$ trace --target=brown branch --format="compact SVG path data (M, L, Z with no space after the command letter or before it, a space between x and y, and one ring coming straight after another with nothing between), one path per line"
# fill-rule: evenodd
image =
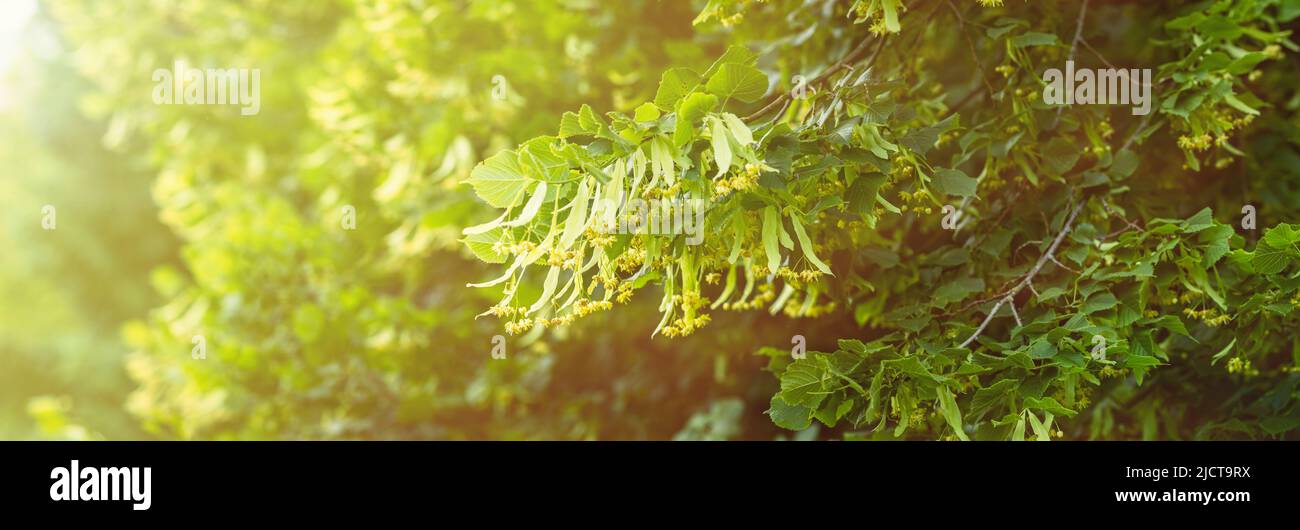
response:
M831 76L854 62L873 40L867 37L832 66L811 81L807 83L806 87L812 87L823 82ZM743 118L744 121L748 122L762 116L784 102L788 102L792 97L790 92L786 91L780 94L757 111ZM887 39L883 36L873 41L879 43L876 52L872 54L871 61L872 63Z
M1035 275L1040 271L1047 261L1054 260L1054 254L1060 244L1071 229L1073 223L1085 204L1086 200L1080 200L1075 206L1065 222L1061 231L1052 242L1048 249L1038 260L1032 269L1010 290L996 303L972 335L958 346L964 348L978 337L996 315L1001 307L1010 300L1014 304L1014 296L1020 291L1030 284Z
M989 94L993 94L995 92L990 81L985 73L984 68L977 51L974 42L966 31L965 27L967 24L965 18L955 5L949 0L945 0L945 2L956 16L960 26L959 31L966 42L972 58L980 75L980 78Z

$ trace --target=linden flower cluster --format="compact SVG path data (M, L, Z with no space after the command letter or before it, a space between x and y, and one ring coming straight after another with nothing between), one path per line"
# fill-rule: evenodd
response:
M1258 369L1254 367L1251 361L1238 357L1233 357L1228 362L1226 366L1227 372L1231 374L1238 373L1249 377L1259 375Z
M662 328L662 333L668 338L686 336L703 327L711 321L710 315L706 314L691 316L676 319ZM689 312L702 308L706 305L706 300L698 293L690 292L672 296L672 303L677 304Z
M526 317L518 320L506 322L505 327L508 334L513 335L518 335L532 329L535 325L531 317Z
M976 0L980 5L984 7L999 7L1003 5L1003 0Z
M1204 133L1198 136L1180 135L1177 140L1178 146L1186 150L1201 151L1207 150L1213 146L1221 146L1226 143L1230 132L1248 125L1253 122L1255 116L1247 114L1235 118L1224 112L1215 112L1213 118L1224 126L1224 131L1213 136L1208 133Z
M1127 376L1129 370L1126 368L1114 368L1110 366L1104 366L1098 373L1099 378L1103 379L1112 378L1122 378Z
M581 260L583 253L571 250L561 252L555 249L551 249L548 256L547 265L554 267L560 267L563 269L576 270L581 264Z
M1219 314L1218 310L1214 308L1209 308L1200 310L1196 310L1191 308L1184 308L1183 313L1190 318L1202 320L1207 325L1213 327L1218 327L1231 321L1231 316L1224 314Z
M614 261L615 265L620 272L629 273L634 273L639 269L645 260L646 254L645 249L634 246L631 246L625 250L623 254L619 255Z
M714 191L716 196L724 196L734 191L745 191L756 188L758 184L758 179L762 171L762 167L758 165L750 163L745 166L742 172L731 176L722 178L714 181Z
M509 254L510 255L524 255L529 253L537 248L536 243L529 241L523 241L515 243L507 243L503 241L498 241L492 245L493 252L499 255Z
M911 210L917 213L930 214L934 212L932 206L922 206L930 196L928 190L923 189L913 193L903 190L899 191L899 196L904 204L900 205L899 209L904 212ZM912 203L911 207L908 203Z
M787 267L781 267L778 271L777 275L781 278L790 283L798 285L814 282L824 274L817 270L811 269L799 271L795 271Z
M683 184L679 181L667 188L650 187L642 191L641 196L645 199L649 200L662 198L666 197L670 198L679 195Z
M583 237L589 242L599 248L605 248L614 243L616 237L611 233L603 232L588 228L584 233Z
M1213 143L1220 143L1208 133L1207 133L1194 137L1183 135L1179 136L1177 143L1179 147L1187 150L1202 151L1209 149Z

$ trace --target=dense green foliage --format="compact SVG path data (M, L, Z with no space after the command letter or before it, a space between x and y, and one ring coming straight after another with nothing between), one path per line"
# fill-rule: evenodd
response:
M1263 221L1291 219L1297 196L1265 194L1263 184L1228 193L1219 181L1243 174L1258 148L1285 152L1283 178L1295 176L1294 79L1272 64L1296 47L1278 25L1300 14L1295 3L1256 1L1114 7L1046 1L1002 8L919 2L872 0L847 6L783 3L711 2L699 19L762 27L773 44L767 55L733 46L707 69L672 68L663 73L656 95L630 113L596 114L589 105L563 116L556 136L539 136L481 163L469 180L486 204L508 210L495 221L467 229L466 243L483 261L511 263L502 277L478 286L506 283L505 298L491 309L512 333L559 325L626 300L648 284L662 288L660 332L672 337L708 329L709 309L763 309L797 318L848 310L866 330L841 338L835 350L795 360L786 348L762 350L782 383L768 410L775 424L792 429L847 425L852 437L1037 438L1280 436L1300 426L1296 387L1300 356L1290 335L1300 276L1300 226L1280 222L1259 236L1235 231L1236 213L1250 203ZM1048 104L1042 71L1075 59L1081 63L1151 67L1152 113L1139 118L1128 107ZM698 247L673 231L609 234L599 207L624 197L704 199L709 237ZM851 51L810 56L787 51L808 33L837 35ZM763 69L815 79L811 98L797 93L804 85L770 87ZM1163 21L1148 31L1132 22L1103 28L1096 20ZM941 222L953 210L965 219L951 231ZM520 285L542 285L538 296L519 296ZM612 217L638 215L626 200ZM1283 115L1257 125L1262 108Z
M124 326L128 373L139 384L125 405L154 436L185 438L898 438L965 439L1295 438L1300 424L1300 342L1293 308L1300 305L1300 87L1289 27L1300 15L1296 0L1113 3L1097 1L728 0L599 2L587 0L269 0L188 2L48 0L80 75L95 85L80 107L108 132L115 163L149 168L158 217L181 242L177 263L165 263L169 236L146 230L132 244L163 241L148 279L165 302ZM261 69L261 112L249 117L226 105L156 105L150 73L178 60L201 67ZM1150 115L1133 115L1128 105L1051 105L1043 100L1046 69L1151 68ZM634 215L625 198L703 203L703 237L672 230L612 234L604 224ZM113 275L144 283L144 266L132 262ZM70 237L101 238L100 228L67 226ZM141 314L134 299L103 321ZM496 335L507 336L505 359L492 358ZM195 336L206 344L206 358L192 358ZM44 195L25 200L24 213L38 211ZM88 287L108 283L76 271ZM1242 226L1247 204L1258 229ZM123 243L95 241L115 255Z

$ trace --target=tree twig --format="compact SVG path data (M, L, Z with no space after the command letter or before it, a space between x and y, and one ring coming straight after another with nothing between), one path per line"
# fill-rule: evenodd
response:
M811 87L824 81L857 59L857 56L867 49L870 43L877 42L878 46L877 51L870 56L873 63L887 37L883 36L877 39L865 39L838 61L811 81L807 83L806 87ZM762 116L782 103L792 99L792 95L787 90L755 112L743 118L747 122Z
M1009 300L1013 300L1016 294L1030 284L1035 275L1040 271L1047 261L1054 259L1054 254L1062 241L1072 228L1073 223L1085 204L1086 200L1082 198L1074 207L1057 236L1047 250L1021 280L997 302L971 336L961 343L959 347L964 348L978 337L996 315L1001 307Z

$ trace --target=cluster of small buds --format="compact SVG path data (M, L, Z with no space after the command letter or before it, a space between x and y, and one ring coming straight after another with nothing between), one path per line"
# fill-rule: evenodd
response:
M1012 65L1008 63L1009 64L1003 64L996 67L995 71L1001 74L1004 78L1008 78L1015 72L1016 68Z
M634 291L632 282L622 282L617 287L616 301L621 304L626 303L631 300Z
M707 325L711 320L710 314L702 314L688 320L684 318L679 318L663 328L662 333L668 338L687 336Z
M821 271L810 269L799 271L792 270L788 267L781 267L778 271L777 276L788 282L799 284L805 284L814 282L824 274Z
M727 16L720 18L720 22L726 27L732 27L742 22L744 18L744 12L738 12L737 13Z
M641 196L645 199L650 200L664 198L671 198L680 195L682 184L680 181L675 183L671 186L666 188L654 187L650 187L642 191Z
M732 310L739 311L759 309L772 302L777 297L772 284L768 283L758 286L758 293L752 298L747 301L741 302L742 301L724 303L721 307L725 310Z
M584 238L595 246L603 249L614 243L615 238L614 235L610 233L597 231L589 228L584 233Z
M1085 408L1090 403L1093 392L1092 386L1078 385L1075 390L1075 402L1081 409ZM1058 399L1059 402L1065 403L1066 401L1063 396L1062 399Z
M494 305L487 310L487 313L496 317L508 319L523 315L526 311L526 309L522 307L509 306L503 305Z
M1218 327L1231 321L1231 316L1224 314L1219 314L1218 310L1214 308L1210 308L1199 310L1188 308L1184 308L1183 313L1191 318L1202 320L1207 325L1213 327Z
M1121 378L1127 376L1129 370L1126 368L1116 368L1109 366L1104 366L1099 372L1098 374L1101 379L1114 378Z
M1228 373L1232 374L1239 373L1248 377L1259 375L1259 370L1253 366L1253 363L1249 360L1236 356L1228 360L1226 367Z
M891 172L894 178L886 181L881 187L882 190L892 188L892 181L896 179L899 180L910 179L916 170L911 164L899 164L894 166Z
M549 254L547 264L553 267L560 267L563 269L576 270L581 264L581 259L583 254L573 250L563 251L552 249Z
M932 415L938 412L928 407L918 406L912 410L909 416L909 423L915 425L924 425Z
M537 248L537 244L530 241L523 241L515 243L507 243L503 241L498 241L492 245L493 252L497 254L522 255L527 254Z
M860 220L852 220L838 219L836 222L836 227L840 229L846 229L855 231L863 229L866 225L864 221ZM883 213L883 209L879 208L873 209L874 214L878 216Z
M711 320L710 316L706 314L694 315L694 311L704 307L708 302L697 292L688 292L672 296L672 304L680 306L688 315L677 319L662 329L662 333L668 337L678 337L688 335L708 324Z
M507 333L511 335L515 335L526 332L535 327L535 323L532 318L526 317L518 320L507 322L505 326Z
M705 275L704 278L706 284L712 285L716 285L720 282L721 278L721 273L717 272L712 272Z
M915 202L919 203L930 197L929 191L923 189L914 193L903 190L898 192L900 197L904 202Z
M990 175L981 181L980 186L990 191L994 191L1005 187L1008 183L1007 179L994 173Z
M1003 0L977 0L980 5L984 7L999 7L1003 5Z
M1114 129L1109 120L1110 119L1105 119L1098 124L1098 129L1100 136L1104 139L1108 139L1112 137L1114 133Z
M886 26L883 17L873 22L869 27L869 31L875 36L881 36L889 32Z
M628 249L614 261L619 271L627 273L631 273L636 271L643 264L646 254L644 249L632 247Z
M1213 143L1213 137L1208 134L1204 134L1194 137L1184 135L1180 135L1177 140L1179 148L1196 151L1201 151L1209 149Z
M1263 52L1268 58L1273 59L1281 59L1283 56L1280 45L1272 44L1264 48Z
M579 298L574 303L573 313L580 317L585 317L599 311L610 310L613 306L613 302L606 300L601 300L593 301L586 298Z
M745 191L756 188L758 184L758 179L761 173L761 167L752 163L746 165L743 170L734 175L728 177L724 177L714 181L714 192L716 196L724 196L734 191Z
M571 325L577 318L572 312L561 316L547 319L538 319L536 324L549 328Z

